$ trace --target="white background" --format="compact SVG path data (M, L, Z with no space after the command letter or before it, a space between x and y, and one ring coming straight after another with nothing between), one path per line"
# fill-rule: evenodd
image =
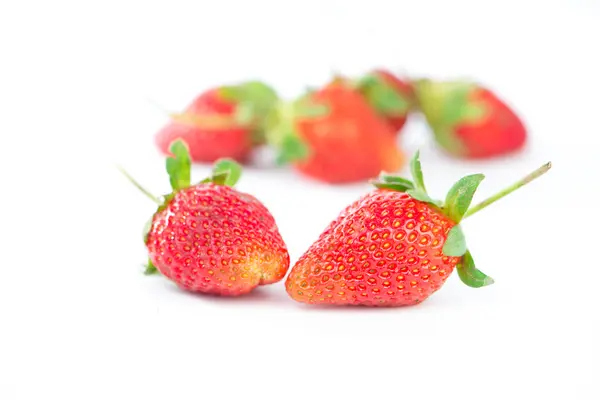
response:
M0 5L0 222L0 399L369 399L449 398L474 399L532 398L598 399L600 316L598 298L600 219L598 215L599 174L600 4L595 0L549 1L324 1L51 1L1 0ZM453 275L442 290L420 306L401 309L317 309L296 304L286 296L282 282L238 299L215 299L183 293L161 277L144 277L140 270L146 254L139 233L154 207L114 170L117 161L157 194L166 190L169 183L151 137L166 119L149 101L177 110L209 85L255 77L266 79L287 96L296 96L305 85L323 83L335 69L352 75L377 65L435 78L467 76L484 82L512 104L525 119L532 135L527 150L515 157L478 163L455 161L438 152L421 120L412 120L400 141L408 154L420 147L429 191L441 197L454 181L466 173L486 173L479 200L547 161L554 161L551 173L466 222L467 239L479 267L496 279L496 285L478 290L468 289ZM367 184L332 188L302 178L290 171L248 168L238 188L256 194L273 212L295 261L340 209L368 189ZM195 167L194 176L201 178L207 167Z

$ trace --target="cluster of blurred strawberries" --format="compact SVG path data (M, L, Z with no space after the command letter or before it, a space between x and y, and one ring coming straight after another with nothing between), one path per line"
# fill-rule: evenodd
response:
M212 162L225 156L244 163L257 146L269 145L276 151L278 163L289 163L300 173L321 181L331 183L357 182L376 177L381 171L395 172L405 164L405 157L396 139L411 114L420 113L424 116L439 146L451 155L464 158L489 158L512 152L522 147L526 139L526 129L517 115L489 89L471 81L438 81L423 79L413 80L399 77L386 70L378 69L356 79L337 76L322 88L308 91L298 98L291 101L280 100L275 90L263 83L254 81L213 88L199 95L180 113L171 115L171 120L156 134L156 142L161 151L168 154L171 143L179 138L187 142L193 162Z

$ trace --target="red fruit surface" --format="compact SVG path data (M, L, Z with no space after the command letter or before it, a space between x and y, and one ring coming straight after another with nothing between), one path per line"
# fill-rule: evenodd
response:
M332 222L315 243L305 252L294 266L286 281L286 288L289 295L297 301L312 304L390 306L412 305L423 301L440 288L459 262L460 257L449 257L442 254L442 249L454 222L428 204L416 200L407 194L390 190L378 189L363 197L346 208L336 220Z
M520 149L525 144L527 136L526 128L521 120L509 106L490 90L474 82L468 81L434 81L426 79L421 79L413 82L419 107L433 131L437 143L448 153L461 158L487 158L504 155Z
M389 71L382 69L378 69L372 72L393 88L407 99L412 99L414 96L413 89L410 82L401 79ZM398 134L406 123L408 116L408 111L406 114L398 116L391 115L385 116L386 121Z
M230 187L208 183L194 186L178 191L164 209L155 214L146 243L152 264L165 276L187 291L236 296L249 292L257 286L277 282L285 276L289 266L289 255L273 217L263 204L251 195L237 191Z
M465 156L472 158L486 158L511 152L520 149L525 143L527 134L525 126L517 115L501 100L492 91L482 88L470 92L469 101L480 104L488 111L485 117L480 120L457 125L455 129L457 138L461 141L465 149Z
M241 162L245 162L249 156L252 146L248 130L244 128L212 129L201 128L191 123L180 121L171 121L160 130L155 138L156 143L163 154L168 155L168 150L171 143L178 139L184 140L188 145L191 158L195 162L212 162L225 157L231 158Z
M318 104L326 104L330 111L325 117L302 119L295 121L299 138L311 149L307 157L294 163L296 169L304 174L329 183L342 183L362 181L376 176L383 170L392 172L398 170L404 162L404 156L397 146L393 129L381 118L376 114L362 96L343 82L335 81L321 90L311 94L310 99Z
M159 131L155 138L156 144L163 154L168 155L170 143L178 139L183 139L188 145L192 160L196 162L213 162L220 158L228 157L243 162L247 160L252 148L252 136L249 128L237 125L233 122L236 105L219 95L219 89L211 89L194 99L186 108L182 114L189 118L176 119L172 120ZM203 119L209 123L199 121Z
M219 88L213 88L197 96L186 108L184 112L188 112L194 114L220 114L229 116L236 112L236 103L227 99L220 94Z

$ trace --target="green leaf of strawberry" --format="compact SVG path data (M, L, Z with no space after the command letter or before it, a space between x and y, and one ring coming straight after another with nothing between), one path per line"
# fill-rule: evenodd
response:
M149 219L144 226L143 231L143 240L145 244L147 241L148 235L151 229L152 224L153 220L153 217Z
M191 161L187 146L183 140L179 139L171 143L170 150L172 156L166 158L166 167L173 190L174 191L159 198L152 194L135 180L129 173L122 168L118 167L121 173L135 186L158 206L154 216L144 225L143 234L144 243L147 244L148 235L151 229L153 220L155 214L163 210L168 206L175 196L177 191L184 189L190 186L191 176ZM224 158L216 161L213 166L211 176L201 181L199 184L208 183L212 183L220 185L234 186L240 178L242 171L242 166L232 159ZM158 272L155 266L148 259L144 273L150 275Z
M275 161L277 165L281 165L296 161L302 160L308 157L310 153L308 145L304 143L298 135L296 128L296 124L297 112L304 112L318 117L324 111L318 103L313 108L313 104L306 102L303 98L292 102L280 102L277 107L273 108L267 118L267 126L266 130L267 142L277 150Z
M286 163L297 160L301 160L307 157L309 153L309 149L307 145L295 135L289 134L284 136L281 145L281 153L277 160L278 164L282 163Z
M424 202L428 203L435 204L435 202L426 192L421 189L417 188L413 188L415 189L409 189L405 192L415 199Z
M427 193L425 187L421 164L420 159L420 152L418 149L411 160L410 165L411 173L413 178L414 184L416 189L420 189L425 193Z
M294 113L295 117L303 120L319 118L326 116L330 113L330 109L327 105L314 102L303 101L296 104Z
M474 87L474 85L467 83L464 84L460 83L455 83L447 86L447 90L443 93L445 94L441 117L442 122L450 126L462 120L465 112L466 106L468 103L468 98Z
M472 201L475 192L485 176L482 174L476 174L463 177L452 186L448 193L444 205L447 216L457 223L459 223L468 209Z
M392 183L401 184L407 187L408 188L414 188L414 186L413 182L405 178L400 177L398 176L390 175L384 172L380 174L379 179L387 183Z
M247 126L253 124L255 117L255 110L253 105L248 103L239 103L235 109L233 118L236 123L242 126Z
M461 261L457 266L457 271L460 278L463 283L470 287L478 288L490 285L494 283L493 279L482 272L475 267L474 261L470 252L466 251Z
M377 76L370 74L358 81L357 87L370 103L380 114L389 116L394 115L405 115L409 110L411 106L410 102L400 94L392 87Z
M455 225L450 231L445 242L442 250L443 254L453 257L460 257L464 255L467 250L466 239L460 225Z
M170 150L172 156L169 156L166 161L166 169L169 175L171 186L173 190L179 190L188 187L191 181L191 160L187 146L183 140L179 139L171 143Z
M274 89L262 82L256 81L249 81L237 85L223 86L219 88L219 95L224 99L236 105L233 117L234 124L251 129L251 137L254 144L258 145L265 143L265 131L267 127L267 117L278 101L278 96Z
M410 189L414 189L414 184L410 180L397 176L389 175L382 172L376 180L372 180L371 183L376 187L382 189L388 189L397 191L401 192L405 192Z
M406 193L416 200L439 206L437 210L456 223L448 233L442 249L444 255L452 257L461 257L460 263L457 267L461 280L466 284L472 287L480 287L492 284L493 279L476 269L471 255L467 248L466 239L459 222L464 219L474 214L544 174L551 168L551 162L544 165L492 196L473 206L471 205L474 194L484 178L484 174L475 174L466 176L457 181L448 192L444 203L431 198L425 190L422 170L418 150L412 158L410 167L414 182L401 177L389 175L382 172L378 178L370 183L378 188L393 190Z
M214 164L212 172L214 176L223 175L225 178L222 184L228 186L233 186L237 183L240 178L242 173L242 166L232 159L224 158L219 160Z
M242 166L232 159L226 158L222 158L215 162L210 176L199 182L202 183L213 183L219 185L231 186L232 188L237 183L242 173Z
M262 82L256 81L249 81L236 85L219 87L219 94L224 98L237 104L235 118L237 122L245 125L255 123L260 126L265 116L274 106L278 100L277 94L273 88Z
M434 81L426 79L413 80L418 106L430 126L439 145L452 154L462 155L469 151L463 140L456 132L457 127L466 124L476 124L484 119L489 112L488 108L483 102L475 100L472 95L480 89L479 85L470 81Z
M158 270L153 264L149 258L145 267L144 274L147 275L151 275L156 274L159 272Z

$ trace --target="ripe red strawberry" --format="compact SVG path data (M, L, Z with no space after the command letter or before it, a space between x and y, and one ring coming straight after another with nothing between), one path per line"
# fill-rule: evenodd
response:
M158 271L180 287L189 291L230 296L236 296L249 292L259 285L271 284L284 278L289 266L289 255L284 242L279 233L273 217L264 205L250 194L240 192L231 187L238 179L241 172L240 166L232 160L223 159L215 164L212 176L194 185L190 185L190 160L186 145L180 140L171 145L171 155L167 160L167 167L173 192L158 200L145 192L159 204L144 236L149 255L147 273Z
M371 106L388 122L395 132L399 133L405 124L407 120L409 113L413 107L414 93L410 82L403 80L389 71L384 69L375 69L360 79L357 84L358 90L364 95Z
M416 96L421 110L430 125L436 139L440 146L449 153L455 156L466 158L487 158L506 154L522 148L526 141L527 132L523 123L511 108L500 99L490 90L475 83L464 81L442 82L435 82L428 80L417 80L414 84Z
M342 79L336 79L320 90L312 92L291 104L282 104L271 121L272 130L268 131L269 141L280 150L280 161L291 162L298 171L315 179L330 183L342 183L362 181L376 176L381 170L396 171L402 166L404 158L396 143L393 130L371 108L360 93Z
M189 144L191 159L195 162L211 162L224 157L228 157L244 163L247 159L252 149L249 129L234 122L227 117L215 116L181 115L174 118L159 131L155 138L157 145L162 152L167 154L169 145L174 141L180 139Z
M497 195L469 209L473 195L484 176L480 174L470 175L459 180L450 190L444 203L431 199L425 190L418 152L411 162L414 182L399 177L383 174L374 183L377 189L359 199L344 210L299 259L286 280L286 288L289 295L297 301L312 304L389 306L400 306L421 303L440 288L455 268L464 283L472 287L481 287L493 283L492 279L476 269L460 226L460 221L542 174L550 168L549 163Z
M196 162L211 162L223 157L229 157L242 162L247 159L254 145L264 143L264 130L263 123L265 117L277 100L277 96L271 88L259 82L248 82L239 85L214 88L202 93L189 104L182 113L172 115L172 120L161 129L156 136L156 142L160 150L165 154L169 154L169 146L174 140L181 139L188 143L192 160Z

